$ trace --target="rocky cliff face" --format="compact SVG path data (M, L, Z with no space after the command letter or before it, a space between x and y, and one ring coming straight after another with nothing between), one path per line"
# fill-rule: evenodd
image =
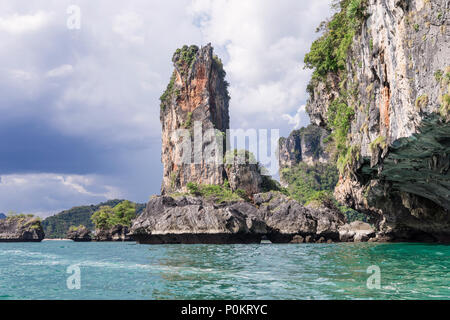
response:
M130 228L127 226L117 225L113 227L108 229L97 229L93 238L94 241L134 241L132 237L129 234Z
M264 236L275 243L304 242L326 242L339 241L339 228L344 225L344 218L338 210L326 208L313 209L307 208L279 193L272 193L256 194L254 204L242 201L215 203L200 197L185 196L176 198L164 196L154 197L150 200L144 213L135 220L131 229L132 236L138 242L148 244L183 243L189 244L194 243L226 244L237 243L260 243Z
M323 163L327 163L329 159L329 155L326 151L324 140L329 136L329 132L323 128L312 124L308 126L308 127L293 131L288 138L280 138L279 145L279 165L280 169L285 168L290 168L302 162L311 165L318 162Z
M450 240L450 132L449 115L450 65L450 2L446 0L370 0L358 2L364 17L353 38L343 68L311 82L310 97L307 110L314 124L333 129L335 139L339 129L336 119L344 105L350 123L345 140L346 151L340 158L341 180L335 192L336 198L347 205L370 214L376 219L380 234L388 239L423 240ZM347 13L351 12L347 6Z
M162 127L162 160L164 167L162 187L162 194L186 191L187 183L192 182L200 184L223 184L225 175L225 167L216 161L221 156L223 160L224 134L229 127L229 97L223 68L220 59L214 55L211 45L199 48L195 46L179 48L173 56L174 69L173 74L167 89L161 98L161 111L160 116ZM183 150L183 146L191 147Z
M25 216L18 216L14 217L9 217L5 219L0 220L0 242L39 242L43 240L45 235L44 234L40 219L35 217Z
M80 227L73 228L73 227L69 229L66 236L67 238L76 242L88 242L92 240L91 233L91 231L85 227L84 226L80 226Z

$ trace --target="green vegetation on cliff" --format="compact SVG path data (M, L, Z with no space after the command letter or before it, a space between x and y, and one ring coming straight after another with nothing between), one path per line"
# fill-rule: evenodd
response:
M341 69L344 71L348 52L356 32L360 27L365 18L365 9L367 5L367 0L343 0L339 1L335 0L332 8L338 11L328 23L322 22L317 31L324 33L318 40L314 41L308 54L307 53L304 60L306 68L314 69L313 79L324 78L329 72L338 73Z
M316 206L324 206L330 208L335 208L345 215L349 223L357 220L367 222L367 216L350 208L340 205L333 195L334 189L339 181L339 173L335 165L316 163L313 167L303 162L292 168L286 168L281 171L282 179L289 184L287 190L289 196L300 203L305 205Z
M195 58L199 50L198 46L194 45L189 46L185 45L183 47L176 50L174 54L172 59L174 63L176 63L177 67L182 68L189 70L192 66L195 60Z
M41 222L46 236L46 238L63 238L66 236L67 232L71 226L76 226L83 225L90 230L93 230L95 227L91 219L92 214L98 210L103 206L107 206L114 207L124 200L111 200L97 205L83 206L75 207L71 209L63 211L53 216L48 217ZM138 215L144 210L145 206L144 204L136 204L136 209Z
M161 95L160 100L161 104L160 105L161 110L164 111L169 100L173 93L174 86L176 77L176 75L175 70L172 74L171 78L167 87L164 93Z
M350 165L349 161L355 159L354 150L349 147L348 136L355 113L354 107L350 101L355 94L355 88L348 89L348 76L345 69L349 51L356 33L361 27L366 18L366 14L367 0L337 0L333 2L333 8L337 11L329 22L322 22L317 32L323 31L323 35L311 45L310 52L306 54L304 61L306 67L314 70L310 84L308 86L308 90L312 96L314 88L318 81L327 81L327 75L331 73L337 75L340 80L339 91L339 96L334 99L330 104L327 113L328 121L327 125L332 131L330 138L334 143L334 157L341 174Z
M91 219L97 229L108 229L115 226L119 225L126 226L131 226L131 222L136 216L136 204L127 200L117 204L114 208L110 206L101 206L91 217Z
M32 214L19 214L12 212L10 212L6 217L5 221L13 221L28 228L33 229L40 229L42 224L42 219Z
M282 169L281 174L283 180L289 185L287 189L291 197L301 203L306 204L311 201L314 200L326 193L332 194L334 189L337 184L339 177L338 171L334 165L323 164L319 163L312 166L302 162L295 167Z
M187 184L187 186L190 195L199 196L203 197L209 200L213 200L218 203L228 202L235 201L241 201L246 199L245 191L241 190L237 190L236 192L233 192L230 187L228 181L225 181L224 185L201 185L191 182Z

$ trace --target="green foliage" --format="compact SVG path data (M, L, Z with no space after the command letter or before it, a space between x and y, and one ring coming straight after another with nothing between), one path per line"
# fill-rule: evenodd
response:
M421 29L420 28L419 23L418 25L417 23L413 25L414 30L417 32Z
M174 62L176 63L178 67L181 67L186 66L189 68L191 67L199 50L198 46L194 45L189 46L185 45L183 47L176 50L173 57Z
M439 82L442 80L444 74L442 70L437 70L434 74L436 81Z
M191 195L204 197L205 199L212 200L218 203L247 200L247 196L244 191L240 190L233 192L229 186L229 184L219 185L199 185L195 183L191 182L187 186L188 190Z
M360 28L366 17L365 11L367 6L367 0L341 0L334 5L338 7L338 11L328 23L321 23L323 34L318 40L314 41L311 47L310 52L305 55L304 63L307 68L314 69L313 79L319 78L323 78L330 72L336 73L340 70L344 69L349 49L356 32Z
M351 127L351 122L355 114L355 113L352 107L348 106L344 99L335 99L330 105L328 111L328 123L329 127L333 130L332 137L335 142L338 149L344 149L346 146L348 133Z
M261 188L261 192L264 192L277 191L287 196L291 196L288 190L287 189L282 187L280 183L269 176L263 175L262 178Z
M168 102L173 93L174 86L176 77L176 73L175 70L172 74L171 78L167 87L167 88L160 98L161 103L160 106L162 111L164 111Z
M112 207L106 206L102 206L101 208L92 215L91 219L97 229L106 229L110 227L112 227L111 221L115 213Z
M185 123L184 123L183 127L186 129L190 128L192 125L192 112L188 112L187 114L187 118Z
M352 145L352 146L347 147L341 151L339 156L337 160L337 167L340 173L344 174L346 172L350 169L350 171L354 163L360 160L360 146L356 145Z
M115 207L118 204L124 200L111 200L97 205L83 206L75 207L71 209L63 211L53 216L46 218L42 223L45 232L46 238L63 238L66 236L67 232L71 226L85 225L88 230L93 230L95 227L91 219L92 214L97 211L103 206ZM145 208L145 204L136 204L136 211L139 215Z
M14 212L9 212L6 219L9 220L23 220L31 218L39 218L37 217L36 217L32 214L18 214Z
M69 228L69 232L70 231L74 232L85 229L87 228L83 225L78 225L80 226L72 226Z
M114 219L113 220L113 225L117 225L130 226L131 224L132 218L133 220L136 216L136 204L131 202L127 200L125 200L114 207L115 215Z
M372 152L374 152L379 148L381 148L383 150L387 148L386 136L380 136L377 138L369 144L369 147Z
M429 98L427 94L425 94L420 96L416 99L415 104L416 109L421 110L427 106L429 102Z
M346 217L347 223L351 223L355 221L360 221L368 223L369 221L368 216L364 214L350 208L344 206L340 206L340 204L338 207L342 214Z
M444 78L444 80L446 84L449 83L450 83L450 72L446 72Z
M442 96L442 102L441 106L439 110L441 117L447 120L448 119L450 118L449 114L450 104L450 95L448 94L446 94Z
M190 181L187 185L188 190L192 195L199 196L201 195L199 185L195 183L191 182Z
M97 229L107 229L117 225L129 226L131 225L131 221L136 215L136 205L127 200L120 203L113 208L109 206L103 206L97 211L92 215L91 219Z
M6 218L6 221L11 222L13 222L23 226L23 227L33 229L37 229L41 228L41 225L42 221L40 217L35 216L32 214L18 214L14 212L9 212Z
M281 171L282 179L288 183L288 187L287 190L292 198L303 204L316 199L325 191L331 194L337 184L339 177L337 169L334 165L322 164L317 164L310 166L302 162L293 168L286 168Z
M290 197L305 205L314 206L318 207L323 206L336 209L346 216L348 222L352 222L358 220L367 222L367 216L350 208L340 205L334 197L333 194L334 189L338 182L339 176L337 168L335 166L327 164L317 164L313 166L309 166L304 163L300 163L299 165L290 169L282 169L282 177L290 185L287 189Z
M350 150L350 146L348 144L347 138L355 112L345 101L346 95L342 95L342 96L334 100L330 105L328 109L328 125L332 131L330 138L333 139L335 147L337 151L337 158L338 168L342 171L346 164L348 164L349 156L354 150Z

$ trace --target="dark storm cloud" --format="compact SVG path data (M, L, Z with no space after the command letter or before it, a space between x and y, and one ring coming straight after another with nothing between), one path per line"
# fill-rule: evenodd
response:
M171 57L174 50L184 44L204 44L211 41L224 62L230 84L232 127L250 128L258 123L257 128L283 128L282 134L287 134L296 123L307 124L305 113L296 113L306 100L305 88L311 72L301 69L303 56L315 36L314 29L328 14L329 0L307 2L295 0L263 1L186 0L159 1L139 0L116 2L103 0L56 1L40 0L23 2L9 0L0 2L0 212L11 210L48 214L76 205L98 202L113 197L120 197L144 203L152 193L159 193L162 168L160 161L159 97L167 85L172 70ZM81 30L67 30L67 6L77 4L82 12Z

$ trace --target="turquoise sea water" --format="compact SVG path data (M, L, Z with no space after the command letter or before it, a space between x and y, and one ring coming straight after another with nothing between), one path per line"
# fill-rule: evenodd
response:
M259 245L183 245L149 246L130 243L79 243L60 241L49 241L40 243L0 243L0 299L450 299L450 246L421 244L318 244L284 245L263 244ZM369 275L366 268L376 264L381 270L381 289L368 289L366 283ZM72 265L79 265L81 289L69 290L67 286L68 267Z

